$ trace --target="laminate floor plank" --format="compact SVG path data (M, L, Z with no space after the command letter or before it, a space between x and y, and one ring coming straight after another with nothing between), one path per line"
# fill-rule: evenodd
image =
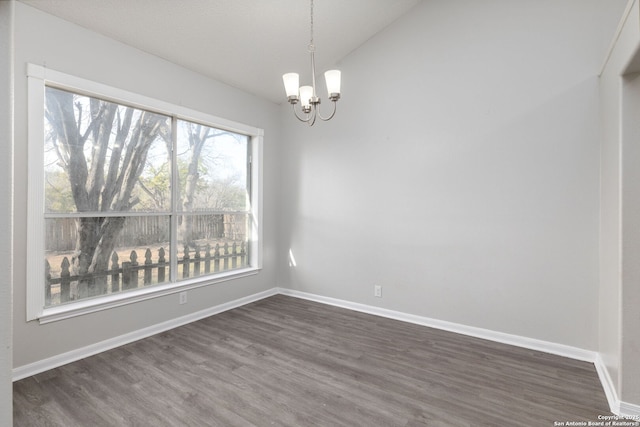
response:
M14 427L71 426L307 426L390 427L553 426L555 421L594 421L610 412L593 364L393 320L285 296L277 295L15 382L14 387Z

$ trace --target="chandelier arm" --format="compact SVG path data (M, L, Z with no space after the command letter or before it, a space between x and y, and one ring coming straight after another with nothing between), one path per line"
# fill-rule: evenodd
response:
M317 111L319 111L315 108L313 108L310 119L310 121L308 121L308 125L311 126L312 126L315 124L317 116L318 116Z
M327 121L333 118L336 112L337 106L337 102L334 100L332 101L333 105L333 110L331 114L327 117L326 118L321 115L318 106L318 115L321 120L326 121Z
M292 108L295 116L298 120L302 122L309 123L311 119L311 118L307 113L307 117L306 118L302 117L299 116L294 104L292 104Z

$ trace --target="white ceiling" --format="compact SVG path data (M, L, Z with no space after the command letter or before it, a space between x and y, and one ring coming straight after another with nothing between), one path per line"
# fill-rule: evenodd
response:
M310 68L307 48L309 41L309 0L19 0L24 3L59 17L238 88L279 103L285 100L281 76L285 72L300 72L302 83L310 83ZM314 36L316 48L317 73L323 72L417 4L421 0L314 0Z

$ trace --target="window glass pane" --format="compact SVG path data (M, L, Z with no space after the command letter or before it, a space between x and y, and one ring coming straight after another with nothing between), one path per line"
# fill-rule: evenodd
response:
M170 117L54 88L47 87L45 93L45 140L44 144L45 206L46 212L80 212L135 211L166 212L170 209L170 167L171 121Z
M249 205L248 180L248 146L249 140L247 136L186 121L178 120L177 165L179 173L179 202L178 210L183 212L246 211Z
M53 218L45 220L46 232L45 242L46 254L45 283L46 306L52 306L71 301L109 294L170 281L169 252L170 216L107 217L75 218ZM96 248L93 250L84 249L78 250L78 241L84 241L80 248Z
M195 277L202 275L246 267L249 265L248 250L248 228L249 214L210 214L208 215L184 215L178 217L178 240L177 255L178 269L177 274L179 280Z

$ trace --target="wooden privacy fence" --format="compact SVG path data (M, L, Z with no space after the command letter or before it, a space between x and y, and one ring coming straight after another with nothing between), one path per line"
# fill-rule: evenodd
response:
M50 261L45 260L45 275L46 279L45 294L47 306L57 304L52 299L52 289L59 285L59 304L73 300L123 291L149 285L169 282L169 273L170 263L163 248L158 248L157 261L152 261L153 255L151 249L146 249L144 256L144 261L140 260L136 251L131 251L129 260L120 262L118 254L114 251L111 256L111 268L97 273L78 275L71 274L71 264L68 257L64 257L61 263L59 277L52 277ZM178 277L185 279L192 277L229 270L246 266L248 261L246 242L217 244L213 248L208 244L202 248L198 247L190 254L188 247L184 248L183 256L177 260L178 270ZM76 281L76 292L72 295L72 285Z
M247 214L228 214L194 215L191 221L190 240L225 238L229 240L242 240L246 238L246 226ZM122 230L116 240L116 246L122 247L133 246L142 246L158 244L166 241L169 235L169 225L168 216L134 216L127 217ZM56 218L48 220L45 230L45 236L48 251L70 251L74 249L77 241L77 218Z

